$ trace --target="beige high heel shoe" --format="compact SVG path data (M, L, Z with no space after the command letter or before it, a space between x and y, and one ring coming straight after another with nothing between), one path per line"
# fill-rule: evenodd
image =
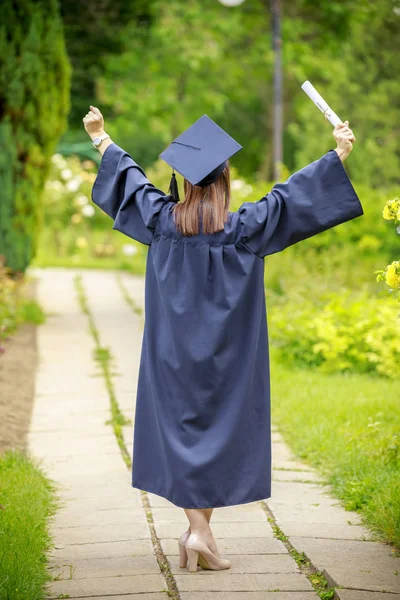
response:
M188 557L187 552L185 546L185 544L190 534L188 531L186 531L179 537L178 542L180 560L180 564L179 566L184 569L187 565Z
M188 531L186 531L179 537L178 542L180 561L180 565L179 563L180 568L183 568L187 566L187 562L188 558L185 546L185 544L189 536L190 535Z
M191 573L197 573L197 563L204 569L219 570L227 569L231 567L231 563L228 559L224 559L217 557L203 541L195 534L191 533L188 537L185 546L188 558L188 571Z

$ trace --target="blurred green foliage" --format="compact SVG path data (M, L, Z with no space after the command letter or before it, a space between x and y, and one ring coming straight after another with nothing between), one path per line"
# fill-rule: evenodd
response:
M110 268L130 270L144 275L148 247L112 230L112 220L91 201L91 191L96 175L96 164L90 160L79 160L78 156L64 157L58 153L53 155L50 169L43 195L43 220L46 224L41 234L37 254L32 263L37 266L84 266L90 268Z
M0 213L0 254L5 254L9 268L23 271L35 253L39 225L40 205L40 196L48 170L49 161L59 137L66 125L66 118L69 108L69 88L70 68L64 45L63 31L57 0L23 1L3 0L0 4L0 185L1 192Z
M314 287L312 296L305 287L297 286L291 295L275 299L274 308L271 314L270 324L272 333L271 340L278 351L277 355L281 363L287 366L294 365L315 368L323 372L348 372L373 373L392 378L398 378L398 367L400 363L400 323L396 316L399 307L389 303L386 298L373 297L365 291L356 291L344 288L320 290L318 286Z
M149 2L145 0L87 0L78 4L75 0L63 0L60 4L61 15L63 20L68 55L73 69L73 76L71 84L72 103L69 118L71 129L65 136L72 142L76 142L76 128L81 126L82 118L94 100L96 89L96 82L103 70L103 60L107 57L121 53L123 49L123 41L120 34L121 28L125 27L126 23L133 21L140 27L144 29L150 25Z
M0 256L0 342L5 339L17 329L18 325L27 322L38 324L44 323L45 315L36 301L32 300L26 295L25 288L26 279L22 277L15 277L11 269L6 266L4 256ZM0 353L3 347L0 344Z
M269 1L247 0L238 8L225 8L216 0L170 0L152 0L148 5L148 20L145 25L137 20L128 21L119 31L122 53L99 57L103 66L97 81L97 103L105 109L107 130L145 168L152 164L167 144L205 112L243 144L244 148L233 160L242 176L267 180L272 176L272 84L273 62ZM396 130L400 99L398 57L400 49L400 18L394 0L382 0L378 3L354 0L345 3L309 0L299 0L284 4L282 28L284 75L284 163L291 172L314 160L334 145L330 126L299 87L308 78L343 119L349 119L357 138L355 150L346 167L352 178L370 187L379 188L399 183L400 155Z

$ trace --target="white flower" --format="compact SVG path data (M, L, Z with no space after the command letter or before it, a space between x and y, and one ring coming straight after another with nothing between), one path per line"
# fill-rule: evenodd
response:
M66 161L62 155L58 153L57 153L52 156L51 160L54 165L61 169L66 167L67 166L67 162Z
M242 191L243 193L243 194L247 195L251 193L253 189L253 187L249 184L245 184Z
M66 187L68 191L72 192L76 192L79 188L81 184L81 182L79 179L75 178L76 179L72 179L66 183Z
M56 191L62 191L64 188L63 184L60 181L56 180L49 180L45 182L45 187L47 190Z
M91 217L95 214L95 210L93 206L89 204L82 207L82 214L86 217Z
M137 247L131 244L126 244L122 246L122 251L124 255L128 256L132 256L136 254L137 252Z
M87 205L89 201L88 197L82 194L81 194L74 199L74 204L77 206L83 206Z
M232 190L240 190L244 188L245 187L245 183L243 180L235 179L236 180L232 180L231 185Z
M67 168L61 170L60 174L63 179L67 181L68 180L73 176L73 174L71 170Z

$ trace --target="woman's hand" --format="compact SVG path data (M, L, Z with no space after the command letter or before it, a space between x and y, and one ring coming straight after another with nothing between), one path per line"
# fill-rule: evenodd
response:
M345 120L345 123L336 125L333 131L333 135L335 139L337 144L337 148L335 150L342 162L344 161L353 149L353 143L356 139L352 131L349 127L349 122Z
M91 105L90 106L90 110L83 119L84 127L87 133L88 133L92 140L96 137L98 137L104 134L104 119L99 109Z

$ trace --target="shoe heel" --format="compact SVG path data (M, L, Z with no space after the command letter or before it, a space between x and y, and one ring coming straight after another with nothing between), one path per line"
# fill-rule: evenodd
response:
M188 557L187 552L185 546L178 544L179 545L180 567L181 568L183 568L187 566Z
M188 558L188 562L187 567L189 572L193 573L197 572L198 554L200 554L196 551L189 548L186 548L186 550Z

